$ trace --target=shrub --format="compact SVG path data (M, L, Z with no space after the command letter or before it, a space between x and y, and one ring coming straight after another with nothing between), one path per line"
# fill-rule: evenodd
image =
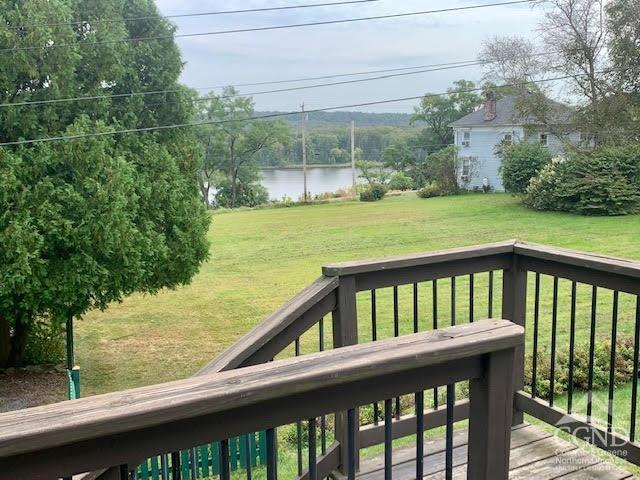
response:
M254 207L268 202L269 198L267 190L261 184L255 183L245 183L237 182L236 193L236 207L244 206L249 207ZM215 198L215 203L217 208L231 208L231 196L232 194L230 182L225 181L218 186Z
M64 361L66 353L66 340L64 327L61 324L47 320L38 320L32 324L25 348L23 360L23 365L34 365L57 364Z
M382 199L387 191L387 187L384 185L376 183L373 183L360 193L360 200L369 202L378 201Z
M403 191L413 189L413 182L412 178L401 172L396 172L398 173L393 174L388 185L391 190L399 190Z
M443 196L447 194L438 183L434 181L428 184L421 189L417 191L417 195L421 198L430 198L434 197Z
M589 153L577 153L565 160L556 161L544 167L538 176L532 179L524 197L524 202L528 207L539 210L549 210L566 211L586 215L623 215L640 211L640 146L619 148L611 148Z
M552 157L548 149L544 146L538 143L519 142L509 145L501 145L496 152L502 161L500 168L500 172L505 190L508 192L516 194L523 194L532 178L538 175L543 167L551 163Z
M450 146L428 155L426 162L428 177L432 183L438 184L443 195L448 195L457 193L459 189L457 181L457 166L456 162L457 152L455 147Z
M616 343L616 353L615 384L621 384L629 382L633 377L633 350L634 341L632 336L619 336ZM609 366L611 350L611 343L607 341L596 341L594 351L594 366L593 389L602 389L608 386L609 376ZM574 388L580 390L588 390L589 352L589 346L586 342L576 344L574 351ZM539 349L537 357L537 364L536 385L537 395L542 398L549 398L550 388L550 361L551 355L548 348L543 347ZM569 349L567 345L557 349L556 358L556 371L554 387L554 395L559 395L567 391L569 386ZM525 365L525 383L531 386L532 376L532 354L528 353Z

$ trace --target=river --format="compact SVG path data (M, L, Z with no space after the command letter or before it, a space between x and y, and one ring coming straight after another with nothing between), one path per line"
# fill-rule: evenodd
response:
M262 183L269 193L270 200L280 200L285 195L297 201L303 195L304 189L303 170L300 168L275 168L273 169L261 169ZM311 196L317 194L328 192L334 192L340 189L352 186L352 175L350 167L308 167L307 174L308 191ZM358 177L360 173L358 170L356 179L357 183L363 183L363 179Z

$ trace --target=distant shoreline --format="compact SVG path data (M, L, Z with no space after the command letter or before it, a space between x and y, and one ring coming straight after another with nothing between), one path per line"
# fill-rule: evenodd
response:
M304 165L298 164L287 164L289 165L275 166L261 166L260 169L263 170L302 170ZM320 168L351 168L351 164L341 163L339 164L313 164L307 165L307 169ZM376 162L376 165L380 166L380 163Z

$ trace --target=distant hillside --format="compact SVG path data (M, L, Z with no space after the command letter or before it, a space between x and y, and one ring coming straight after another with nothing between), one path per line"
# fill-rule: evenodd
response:
M309 113L309 128L320 127L344 126L354 120L359 127L378 127L382 126L408 128L412 126L410 122L412 115L404 113L373 113L341 111L335 112L315 112ZM300 121L300 116L290 116L281 117L292 125L297 126ZM267 111L263 112L257 112L258 115L264 115L278 113L273 111ZM414 128L419 125L413 125Z

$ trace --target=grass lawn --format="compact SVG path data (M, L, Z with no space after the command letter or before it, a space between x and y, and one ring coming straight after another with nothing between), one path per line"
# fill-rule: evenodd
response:
M508 194L487 194L423 200L411 195L389 198L377 203L343 202L304 207L243 211L214 215L210 233L211 257L191 285L154 296L134 296L101 312L89 313L76 327L77 362L82 368L83 395L87 395L156 383L189 376L235 341L263 318L320 275L320 268L325 263L439 249L515 238L625 257L640 259L640 216L594 218L558 213L539 213L525 209ZM380 317L389 316L389 292L380 292ZM403 316L410 316L411 302L404 297L411 292L402 288L401 298ZM484 299L477 299L476 304L478 319L485 311ZM447 301L447 286L443 285L440 295L444 307ZM389 335L391 325L381 323L382 336ZM566 335L566 322L559 321L559 335ZM603 321L598 333L606 334L608 327ZM422 308L423 322L427 322L428 308ZM477 291L482 289L483 276L476 281ZM621 315L631 315L630 308L621 308ZM458 286L464 292L466 279L460 279ZM549 296L541 312L547 316ZM368 303L364 298L361 304L365 316ZM460 308L464 308L464 295L460 295ZM542 335L549 331L541 326Z

